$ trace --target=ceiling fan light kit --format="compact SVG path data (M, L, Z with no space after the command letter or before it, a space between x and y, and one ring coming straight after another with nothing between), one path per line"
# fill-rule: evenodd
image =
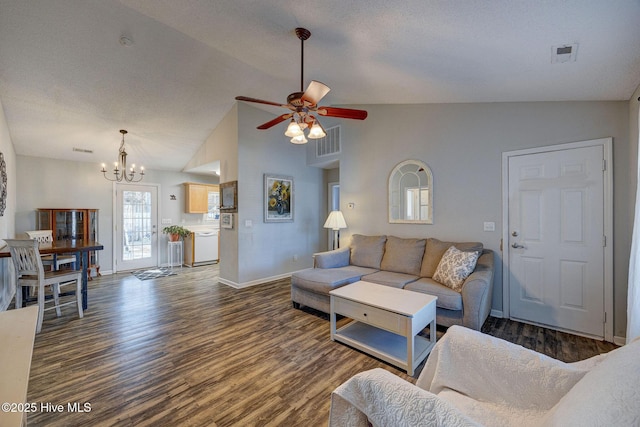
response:
M287 97L287 103L283 104L239 95L235 99L240 101L251 102L282 107L290 110L290 113L280 115L274 119L257 127L257 129L263 130L268 129L284 121L291 119L284 135L290 137L293 144L301 144L308 143L303 130L309 129L307 136L311 139L325 138L326 133L314 114L331 117L364 120L367 116L367 111L334 107L320 107L316 104L331 90L328 86L320 82L312 80L304 92L304 41L308 39L311 34L309 30L302 28L295 28L295 34L301 41L301 68L300 91L292 93Z

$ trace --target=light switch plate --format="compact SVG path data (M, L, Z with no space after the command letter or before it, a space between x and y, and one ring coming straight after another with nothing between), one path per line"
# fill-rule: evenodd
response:
M484 231L487 232L491 232L495 231L495 222L484 222Z

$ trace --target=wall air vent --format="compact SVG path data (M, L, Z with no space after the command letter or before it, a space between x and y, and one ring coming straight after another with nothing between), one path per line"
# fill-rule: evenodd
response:
M316 157L323 157L340 153L341 149L340 136L340 125L333 127L325 129L326 132L326 136L322 138L316 139Z
M75 152L79 152L83 153L92 154L93 152L93 150L86 149L74 147L73 150Z
M578 48L578 42L573 44L569 44L554 46L551 49L551 63L558 63L575 62Z

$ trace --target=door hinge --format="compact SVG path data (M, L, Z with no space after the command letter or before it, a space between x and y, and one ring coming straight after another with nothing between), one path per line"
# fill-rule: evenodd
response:
M603 159L602 164L602 171L606 171L607 169L606 159Z
M607 322L607 312L604 312L604 319L603 323L606 324Z
M602 238L602 246L605 247L606 247L607 242L606 235L603 235Z

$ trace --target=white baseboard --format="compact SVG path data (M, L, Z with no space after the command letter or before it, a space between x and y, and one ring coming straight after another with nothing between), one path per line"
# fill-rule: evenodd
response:
M626 341L626 337L614 336L614 344L621 346L625 345Z
M490 316L498 318L502 318L504 317L503 312L504 311L492 309L490 313Z
M241 289L270 282L287 278L291 277L294 272L290 272L279 275L263 278L258 279L242 283L238 283L230 280L219 277L218 280L221 283L236 289Z

